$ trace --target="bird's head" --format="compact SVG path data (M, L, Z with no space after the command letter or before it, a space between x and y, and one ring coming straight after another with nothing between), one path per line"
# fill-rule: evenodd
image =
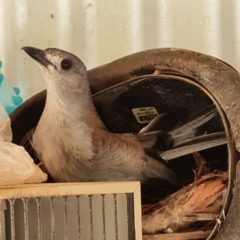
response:
M89 122L89 118L93 124L98 125L102 127L103 125L98 115L94 106L87 76L87 71L83 62L76 56L68 52L54 48L50 48L43 50L31 47L23 47L22 49L29 55L36 60L45 80L47 89L47 98L44 112L47 112L48 116L56 116L59 121L70 119L72 125L74 126L74 120L77 124L80 118L84 121ZM69 116L66 119L65 116Z
M58 49L54 48L50 48L43 50L31 47L23 47L22 49L30 56L37 61L39 67L40 67L41 71L46 83L48 92L52 90L56 92L56 91L62 94L67 93L67 94L75 92L79 94L89 92L89 84L87 78L87 71L85 66L83 62L79 58L72 54L68 52Z

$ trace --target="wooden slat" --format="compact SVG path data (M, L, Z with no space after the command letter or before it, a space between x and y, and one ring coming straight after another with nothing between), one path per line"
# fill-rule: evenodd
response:
M174 233L159 234L149 235L145 235L143 236L143 240L183 240L200 239L204 239L208 237L212 231L213 230L208 230L206 231L196 231L192 232Z
M82 194L86 195L95 194L101 194L124 193L136 193L140 196L140 191L138 190L140 187L140 183L132 181L130 182L108 182L74 183L52 183L30 184L25 184L9 186L0 186L0 199L24 198L37 197L43 197L64 196L72 196Z

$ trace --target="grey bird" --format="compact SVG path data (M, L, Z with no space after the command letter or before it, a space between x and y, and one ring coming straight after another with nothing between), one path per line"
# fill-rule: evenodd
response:
M37 61L46 83L47 91L46 104L43 112L32 138L32 146L54 180L58 182L70 182L81 181L85 182L102 181L130 181L135 180L143 182L150 178L159 178L164 179L178 186L176 176L161 157L161 152L157 152L152 148L157 142L159 137L166 136L166 140L172 142L172 132L161 134L151 127L158 124L151 123L149 129L144 129L137 135L127 133L125 134L117 134L109 132L104 125L98 115L94 106L87 77L87 71L85 65L79 58L72 54L65 51L54 48L43 50L31 47L24 47L25 52ZM226 136L221 135L220 139L216 145L220 145L226 143ZM198 124L195 123L189 127L194 130ZM200 120L200 125L209 120ZM161 117L155 121L161 123ZM187 135L193 136L192 130ZM184 142L189 137L182 137ZM181 133L177 132L176 136L181 136Z
M48 171L55 181L62 182L87 181L117 181L138 180L143 182L149 178L163 178L175 184L177 183L174 173L163 163L146 155L142 146L135 135L131 134L114 134L108 131L100 119L95 109L92 98L88 81L86 68L82 61L75 56L67 52L56 49L47 49L43 51L35 48L27 47L22 48L33 58L37 61L46 83L47 91L47 95L45 107L34 134L33 133L32 145L39 157L43 162Z

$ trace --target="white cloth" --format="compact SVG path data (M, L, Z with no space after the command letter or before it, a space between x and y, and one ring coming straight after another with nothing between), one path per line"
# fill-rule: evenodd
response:
M12 185L26 183L37 183L42 182L47 180L47 174L43 173L39 167L35 165L33 160L24 148L12 143L12 131L10 121L9 117L0 127L0 185Z

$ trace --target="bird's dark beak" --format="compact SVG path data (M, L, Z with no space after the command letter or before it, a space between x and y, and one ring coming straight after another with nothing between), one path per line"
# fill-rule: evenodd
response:
M52 64L45 56L45 54L43 50L31 47L23 47L22 49L30 56L34 59L41 64L46 67L49 65L53 65Z

